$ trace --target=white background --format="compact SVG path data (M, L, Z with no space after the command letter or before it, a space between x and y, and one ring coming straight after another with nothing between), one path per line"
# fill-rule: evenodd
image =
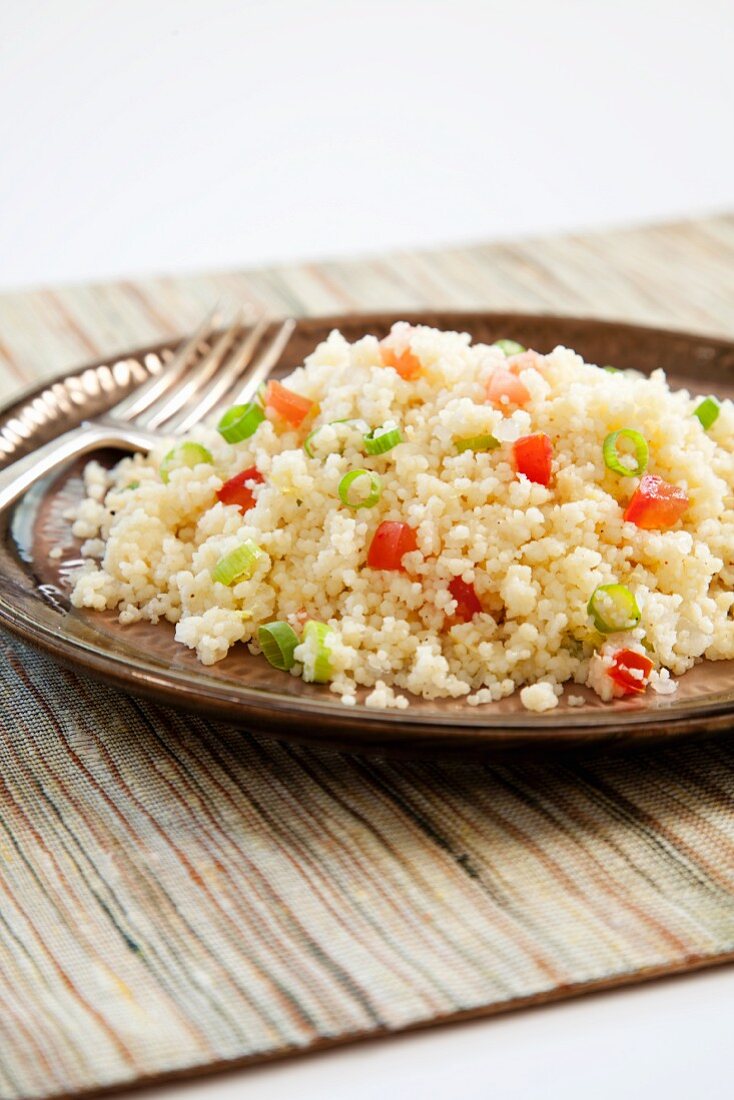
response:
M238 1071L182 1086L142 1091L134 1100L291 1100L732 1100L731 1022L734 979L732 970L721 969L703 974L662 981L627 991L613 992L505 1016L332 1051L284 1063Z
M501 237L728 209L734 205L734 6L730 0L516 0L512 2L296 0L251 3L222 0L0 0L0 285L7 287L141 273L174 272ZM734 970L724 970L341 1051L175 1087L166 1094L180 1100L231 1100L244 1094L257 1100L414 1100L536 1100L645 1100L731 1097L731 1007L734 1000Z
M181 271L304 257L317 257L639 220L728 207L734 199L734 5L728 0L249 0L0 0L0 286L11 286L139 273Z

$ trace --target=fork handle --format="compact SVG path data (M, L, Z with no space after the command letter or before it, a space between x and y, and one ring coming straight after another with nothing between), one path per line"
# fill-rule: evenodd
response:
M0 471L0 513L15 501L39 479L74 459L97 449L108 446L134 451L148 451L153 443L150 434L127 428L120 429L102 424L84 422L76 428L65 433Z

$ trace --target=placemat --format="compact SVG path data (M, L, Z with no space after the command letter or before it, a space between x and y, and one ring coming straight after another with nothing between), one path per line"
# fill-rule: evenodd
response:
M5 635L0 635L0 1097L9 1098L65 1095L193 1073L526 1004L721 961L734 956L734 743L689 744L633 755L487 766L376 761L296 749L127 697L76 675ZM251 299L284 313L331 312L344 308L486 307L593 314L733 334L734 218L724 216L680 225L252 272L34 291L0 298L0 384L3 397L68 365L160 339L190 327L215 298Z

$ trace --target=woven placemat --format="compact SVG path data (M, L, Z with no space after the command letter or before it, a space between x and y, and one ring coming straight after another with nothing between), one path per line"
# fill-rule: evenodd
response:
M720 961L734 954L734 743L688 744L642 754L495 766L370 761L296 749L130 698L64 670L5 634L0 639L0 1096L7 1098L62 1095L196 1072L562 996ZM251 273L7 295L0 302L0 380L3 396L75 362L161 339L190 326L216 297L251 298L287 312L332 312L341 308L486 307L593 313L731 334L734 329L734 219L722 218L647 230Z

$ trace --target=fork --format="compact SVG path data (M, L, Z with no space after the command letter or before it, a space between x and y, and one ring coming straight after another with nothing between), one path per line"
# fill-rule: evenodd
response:
M103 447L148 452L165 437L183 434L204 418L226 407L251 401L282 355L295 326L293 319L285 320L268 340L264 338L271 321L262 314L253 326L243 329L239 317L207 346L215 323L211 313L162 369L103 415L83 422L0 472L0 513L10 505L38 480L73 459Z

